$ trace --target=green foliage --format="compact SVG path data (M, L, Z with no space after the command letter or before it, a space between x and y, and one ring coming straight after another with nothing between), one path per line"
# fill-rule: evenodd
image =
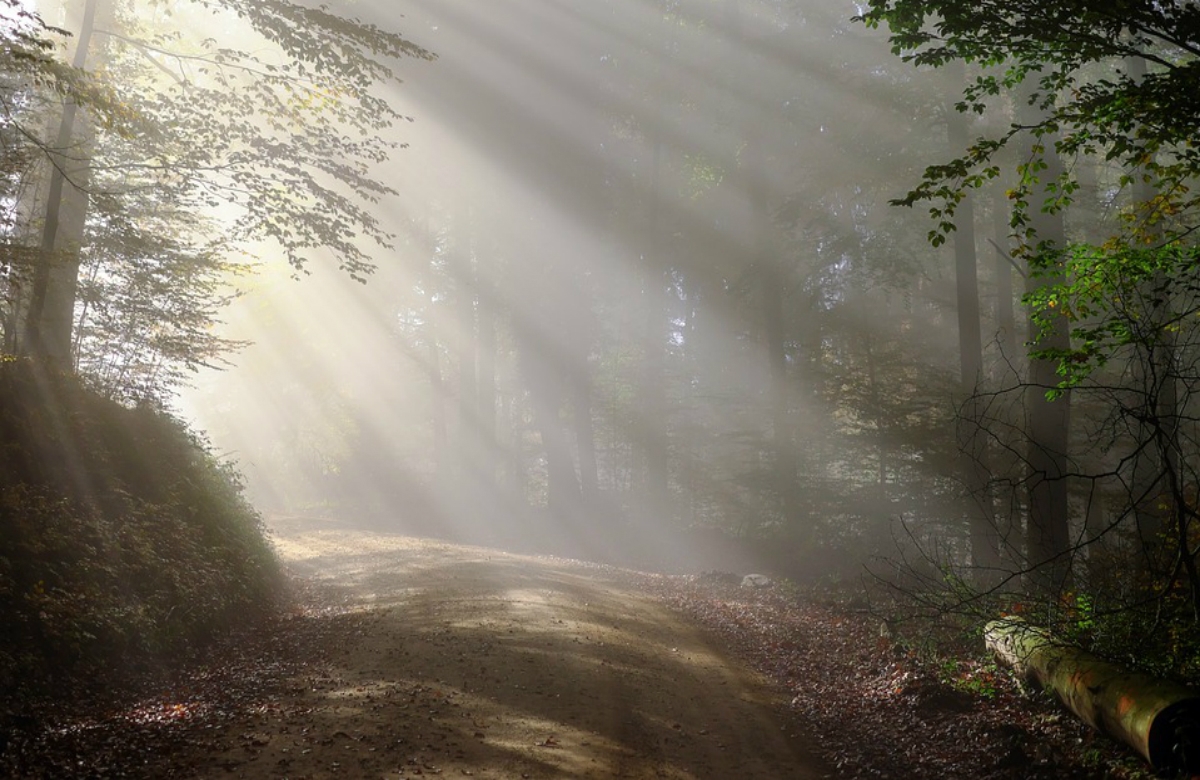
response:
M82 263L78 299L73 282L49 297L74 302L76 368L103 392L127 402L166 398L198 367L216 363L237 344L212 335L221 308L230 298L229 271L245 269L242 259L265 244L300 271L320 251L360 282L374 269L370 245L387 246L393 236L373 212L377 200L396 191L378 176L379 167L398 146L389 127L405 119L380 94L380 86L395 80L395 59L433 57L398 34L287 0L253 3L225 0L149 4L157 9L104 2L106 34L91 43L88 72L66 66L56 43L68 32L52 28L14 0L0 2L0 194L10 205L0 211L0 241L6 272L0 276L0 320L6 351L30 351L17 322L29 313L26 296L54 259L38 249L44 205L35 205L29 193L54 165L84 182L87 231L79 241ZM56 126L67 102L86 109L75 123L77 138L86 139L65 156L42 128ZM230 47L228 39L250 36L246 50ZM223 30L220 41L208 36L211 29Z
M12 163L34 149L46 151L39 141L40 128L35 130L37 111L44 101L56 101L65 96L94 112L98 120L115 132L128 132L130 115L111 89L90 74L71 67L57 57L57 46L64 32L47 24L36 12L29 10L21 0L0 0L0 96L0 132L15 131L2 148L0 161L6 174L10 172Z
M187 231L211 229L208 221L174 204L157 202L157 198L131 192L118 199L97 195L92 198L92 209L98 217L88 228L88 249L84 254L79 280L75 335L77 371L89 386L124 404L161 400L189 381L190 375L203 367L224 366L228 355L244 343L220 337L215 330L224 306L237 296L231 285L250 269L227 260L236 254L229 245L193 246Z
M1056 634L1096 654L1136 669L1194 686L1200 684L1200 623L1197 619L1194 595L1188 582L1175 571L1153 572L1143 567L1130 566L1117 543L1089 549L1088 579L1076 590L1062 594L1044 615L1030 615L1032 619L1052 627ZM1171 541L1165 534L1161 542L1167 546ZM1122 539L1128 545L1136 539ZM1193 532L1191 545L1197 541Z
M1033 356L1056 360L1061 381L1057 393L1079 386L1096 371L1130 347L1149 349L1176 339L1181 331L1191 331L1200 309L1200 248L1175 241L1160 245L1142 246L1132 243L1111 242L1103 247L1075 245L1062 255L1060 271L1067 282L1042 288L1024 297L1041 335L1049 333L1058 319L1065 317L1072 324L1070 348L1034 351Z
M238 49L186 29L145 28L139 15L123 20L127 33L114 39L112 57L126 69L118 86L121 96L155 132L135 144L155 186L167 196L184 192L197 206L233 205L239 213L228 235L246 241L270 240L296 269L303 268L314 250L327 250L349 274L361 281L374 267L363 240L386 246L392 237L370 209L379 198L396 191L375 175L397 144L386 131L405 118L377 93L379 87L395 80L394 60L407 57L432 59L434 55L393 32L290 1L194 0L194 5L213 12L215 24L228 23L227 11L244 20L261 38L262 47ZM142 172L136 162L122 170ZM165 21L176 11L166 8Z
M941 682L960 692L985 699L993 699L997 697L1005 675L992 660L982 662L952 658L943 658L938 667L938 677Z
M931 166L899 204L929 203L934 225L928 236L934 246L946 242L959 203L1008 165L1017 176L1006 194L1019 259L1034 291L1023 298L1032 315L1030 381L1055 398L1073 390L1071 404L1085 415L1075 429L1084 441L1046 445L1040 438L1050 421L1031 411L1021 432L1032 444L1073 457L1070 467L1048 469L1040 454L1020 464L1024 473L1087 475L1094 479L1086 528L1076 548L1062 540L1055 565L1088 561L1071 572L1080 593L1041 588L1038 597L997 595L998 589L1038 589L1036 571L1021 585L1015 578L985 593L976 577L930 584L929 607L966 612L1024 612L1039 626L1145 669L1197 680L1195 645L1200 581L1195 562L1195 438L1192 431L1200 287L1194 231L1200 226L1200 202L1191 190L1200 171L1200 8L1191 2L982 0L970 5L947 0L870 0L858 20L870 27L888 26L893 53L918 66L972 65L956 111L980 116L1011 115L1007 126L975 124L982 135L948 163ZM1069 244L1042 216L1080 213L1086 203L1078 171L1094 178L1094 206L1113 205L1114 219L1072 225L1087 240ZM1026 530L1051 530L1035 513L1032 490ZM1065 504L1054 522L1085 524ZM1020 141L1021 160L1002 156ZM1041 375L1039 366L1055 365L1058 377ZM1039 561L1022 560L1019 544L1014 569ZM1017 496L1023 485L997 482ZM1113 521L1104 528L1094 522L1104 514Z
M1019 253L1036 273L1064 263L1056 249L1042 245L1030 227L1035 212L1060 212L1071 206L1079 186L1070 165L1060 175L1046 166L1051 154L1064 159L1095 158L1124 171L1115 184L1143 202L1135 221L1101 246L1078 247L1068 255L1066 285L1050 284L1029 300L1044 335L1058 316L1070 317L1081 347L1034 355L1058 359L1064 390L1075 385L1131 341L1148 314L1140 304L1125 310L1131 298L1144 298L1137 286L1151 280L1157 299L1191 291L1194 252L1179 245L1196 227L1198 201L1189 189L1200 170L1200 102L1200 12L1193 3L1105 2L1082 0L1060 3L996 0L965 4L947 0L872 0L858 20L872 27L887 25L894 53L917 65L939 67L956 60L979 66L956 107L959 112L981 114L1003 111L1000 98L1010 97L1018 119L1004 130L992 129L991 138L979 138L955 160L927 168L919 185L895 202L910 206L928 200L935 225L928 238L939 246L952 230L955 210L968 192L996 176L998 155L1013 139L1024 135L1033 151L1018 168L1018 182L1008 194L1013 211L1011 223L1024 244Z
M150 407L128 409L93 394L72 381L45 375L22 361L0 364L0 434L4 440L0 455L0 621L0 691L29 690L55 677L103 674L110 679L149 663L161 663L269 607L278 586L276 565L256 514L244 501L236 474L215 460L181 423Z

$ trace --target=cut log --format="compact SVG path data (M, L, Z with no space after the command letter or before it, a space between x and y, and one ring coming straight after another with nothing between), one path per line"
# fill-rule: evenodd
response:
M1024 679L1050 691L1069 709L1088 725L1133 747L1160 773L1200 774L1200 694L1172 682L1129 670L1076 647L1057 642L1043 629L1032 626L1017 617L991 621L984 630L987 648Z

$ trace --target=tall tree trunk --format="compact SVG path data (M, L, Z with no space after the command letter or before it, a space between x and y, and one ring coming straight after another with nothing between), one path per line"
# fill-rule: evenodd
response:
M995 378L1000 387L1008 387L1016 376L1016 368L1019 358L1016 320L1014 314L1014 295L1013 274L1015 270L1010 251L1011 237L1010 212L1004 179L999 177L994 186L992 221L996 299L995 308L996 336L1001 355Z
M434 483L439 491L447 480L448 454L448 430L446 406L446 392L441 365L441 349L438 338L438 317L437 312L439 296L432 266L437 249L437 241L427 213L424 222L424 246L429 255L429 277L426 281L427 293L425 320L426 359L425 366L430 385L430 419L432 431Z
M1017 270L1011 251L1012 239L1011 213L1004 178L998 178L994 185L992 202L992 232L996 297L994 315L996 344L999 354L991 375L992 384L1004 392L1020 387L1024 361L1020 350L1024 339L1019 337L1014 308L1015 287L1013 277ZM1024 547L1018 506L1001 501L994 508L1001 565L1010 571L1020 571L1024 556ZM1002 442L997 449L1002 453L1019 453L1022 445L1011 433L1021 429L1021 411L1006 405L999 409L997 424L1000 429L990 432ZM993 457L990 465L1001 474L1010 474L1013 466L1010 455L1004 454L1002 463Z
M771 251L773 226L766 180L767 168L761 154L762 134L756 128L748 133L744 175L750 207L750 262L757 267L763 316L762 323L768 369L771 430L770 447L772 462L771 480L780 511L789 530L794 531L799 518L794 434L790 411L791 389L788 376L787 331L784 302L787 285L786 275Z
M584 508L589 512L596 511L598 504L598 470L593 423L591 395L591 383L586 363L576 368L571 377L573 417L578 451L581 494Z
M883 429L886 422L881 410L882 404L879 389L878 373L872 337L869 333L862 338L864 351L868 386L868 397L871 407L877 410L876 428L878 457L877 468L877 483L879 499L885 503L888 499L888 479L886 435Z
M969 531L972 563L984 584L993 581L999 567L999 538L989 484L990 474L986 444L981 427L980 387L983 377L983 349L977 265L977 252L974 219L974 198L969 194L959 205L956 214L953 246L955 262L958 332L960 363L960 396L963 400L957 423L958 445L962 460L962 474L968 495ZM952 154L960 154L968 147L970 139L967 117L952 105L966 80L963 64L957 61L951 71L951 99L946 106L949 145Z
M1147 323L1142 324L1140 358L1135 374L1138 386L1133 389L1144 399L1143 408L1138 410L1138 452L1134 459L1133 488L1138 499L1135 511L1144 558L1152 574L1162 575L1173 564L1163 554L1173 546L1165 537L1172 536L1173 510L1184 503L1172 486L1180 483L1179 455L1180 451L1177 350L1175 330L1166 326L1174 319L1171 302L1157 291L1170 287L1160 275L1148 285L1142 297L1153 302ZM1157 190L1143 175L1135 175L1132 192L1137 239L1147 245L1157 244L1160 236L1155 226L1163 216L1155 205ZM1130 57L1127 62L1130 77L1138 81L1146 76L1146 61L1141 57ZM1183 561L1192 560L1192 555L1185 555Z
M523 339L522 359L533 411L534 423L539 431L546 460L547 476L547 507L555 521L578 520L580 490L573 458L561 416L565 393L562 367L554 356L539 348L540 336L533 332Z
M518 377L517 356L510 351L502 365L501 394L501 418L504 422L505 440L503 448L504 458L504 475L503 480L508 496L519 506L525 506L527 502L528 477L525 466L523 405L520 400L520 382Z
M773 253L774 224L771 213L771 195L769 185L769 164L764 154L769 124L764 117L735 106L735 111L743 118L740 123L741 158L737 167L737 184L747 208L748 229L745 234L745 262L758 279L758 296L762 311L762 327L768 382L767 403L771 429L768 446L771 465L770 491L789 532L795 533L799 515L794 434L790 412L791 391L788 374L787 333L784 298L788 286L786 273ZM741 2L731 0L725 7L732 52L741 71L748 78L760 69L756 45L747 32Z
M643 305L642 358L637 391L637 427L634 440L638 446L641 471L639 504L645 517L659 523L670 513L667 429L665 425L665 334L667 315L665 308L665 267L662 236L663 230L660 200L662 196L660 192L663 142L655 141L652 148L650 183L645 195L649 199L645 244L641 267L643 279L642 288Z
M426 337L428 353L427 367L431 388L431 394L435 482L440 486L447 478L447 461L448 439L445 386L440 365L440 349L434 328L430 327ZM430 307L434 305L431 300Z
M1070 562L1067 556L1069 541L1068 464L1071 398L1068 392L1051 401L1046 393L1058 385L1057 360L1044 358L1030 358L1029 385L1026 392L1027 440L1026 460L1029 473L1029 514L1026 538L1028 565L1033 569L1031 583L1041 593L1048 596L1058 592L1067 584L1070 574ZM1029 224L1031 235L1027 251L1033 254L1039 245L1051 252L1065 246L1065 229L1062 211L1042 207L1056 193L1051 188L1063 171L1052 137L1048 135L1038 141L1046 167L1037 173L1039 181L1031 194ZM1030 333L1035 334L1032 349L1067 349L1070 345L1069 323L1065 315L1054 318L1051 329L1039 337L1033 324ZM1056 261L1040 270L1040 274L1029 273L1026 278L1026 292L1033 293L1042 287L1062 284L1065 280ZM1026 108L1025 123L1031 125L1042 119L1035 108L1031 108L1022 100ZM1029 158L1037 156L1031 142Z
M38 264L35 269L25 324L25 332L21 352L43 360L65 372L71 369L72 331L80 255L89 204L88 190L91 182L91 149L93 133L89 119L76 103L67 98L54 147L51 152L51 168ZM98 0L86 0L72 65L81 69L86 66L98 8Z
M1087 541L1083 571L1087 579L1086 587L1101 587L1111 576L1112 556L1105 554L1106 549L1119 542L1109 531L1113 525L1105 499L1105 487L1109 479L1083 478L1075 481L1074 492L1077 501L1082 504L1084 535ZM1107 239L1106 211L1104 185L1100 181L1100 173L1108 161L1088 158L1075 160L1074 170L1079 187L1073 212L1079 215L1079 222L1073 229L1087 245L1102 246ZM1080 453L1087 460L1078 471L1088 474L1108 472L1102 450L1093 457L1091 453Z
M473 251L473 224L469 200L464 197L458 201L453 218L454 230L447 265L454 284L454 302L456 326L451 330L453 347L458 370L458 384L457 391L458 407L457 424L453 431L453 470L456 496L469 505L475 497L471 494L479 485L477 480L480 461L478 427L478 399L476 361L477 351L475 297L475 275Z
M783 284L777 272L764 270L761 283L764 314L764 332L768 357L770 383L771 451L773 462L772 482L780 504L780 510L790 529L798 522L795 449L790 413L790 388L788 383L786 333L783 300ZM766 265L772 265L769 259Z
M498 466L496 362L497 350L496 327L496 308L498 303L494 284L485 274L483 269L477 266L478 300L478 347L477 408L479 436L482 462L481 467L484 490L489 492L494 488Z

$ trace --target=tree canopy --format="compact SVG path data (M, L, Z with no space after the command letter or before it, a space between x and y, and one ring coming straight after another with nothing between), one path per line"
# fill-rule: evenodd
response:
M164 396L197 367L216 364L235 342L213 336L212 325L234 293L228 273L256 257L277 253L299 273L319 253L360 281L373 270L375 253L393 238L373 210L379 199L396 192L376 171L403 142L387 129L405 118L393 108L384 89L395 80L396 58L434 56L397 33L293 2L242 3L238 2L152 3L136 12L106 0L90 0L79 30L59 30L14 1L6 0L5 54L14 64L4 72L13 94L2 106L13 143L5 147L11 197L6 239L14 272L6 278L5 341L10 352L49 353L59 365L75 367L105 391L128 400ZM202 34L208 23L224 18L228 32L224 41ZM79 45L74 68L61 60L62 42ZM59 190L44 191L47 170L60 177ZM39 249L33 237L47 224Z
M1000 175L999 156L1017 136L1033 136L1032 155L1021 161L1019 182L1007 192L1013 207L1012 225L1025 239L1025 252L1036 270L1070 264L1069 284L1045 288L1029 299L1043 328L1064 315L1075 323L1075 345L1046 352L1059 360L1064 387L1075 386L1133 338L1127 303L1134 291L1155 290L1144 302L1150 309L1176 291L1186 293L1195 288L1196 250L1188 238L1200 225L1200 203L1193 189L1200 167L1200 9L1192 2L991 2L963 4L942 0L873 0L859 19L871 26L887 25L893 52L915 65L938 67L958 60L978 67L955 107L962 113L986 114L1000 97L1038 110L1021 115L1007 128L984 133L952 161L927 167L920 184L897 202L909 205L928 200L936 226L929 235L937 245L954 229L953 214L967 192ZM1106 238L1067 252L1068 246L1044 247L1030 231L1031 213L1067 210L1080 187L1078 172L1086 157L1118 168L1114 189L1130 191L1134 201L1115 230ZM1058 172L1047 170L1048 152L1069 161Z

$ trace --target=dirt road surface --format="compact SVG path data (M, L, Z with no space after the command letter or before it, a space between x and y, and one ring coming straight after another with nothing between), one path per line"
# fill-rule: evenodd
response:
M293 570L323 583L344 609L359 615L353 635L340 638L326 670L290 681L286 695L245 720L227 724L216 742L221 748L194 767L196 778L406 778L435 776L493 778L827 778L798 725L761 678L727 656L697 626L636 591L635 580L614 569L560 559L511 555L492 550L337 528L305 528L281 524L275 536L280 553Z

